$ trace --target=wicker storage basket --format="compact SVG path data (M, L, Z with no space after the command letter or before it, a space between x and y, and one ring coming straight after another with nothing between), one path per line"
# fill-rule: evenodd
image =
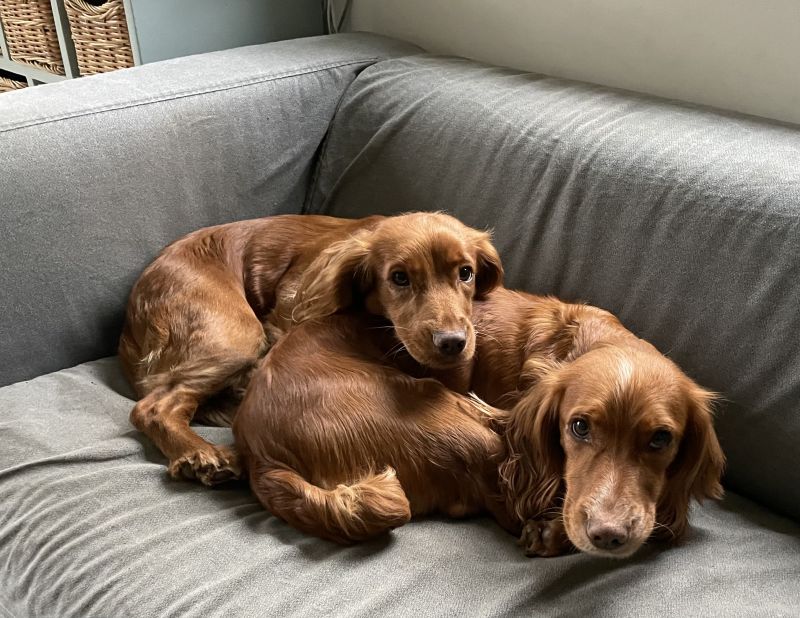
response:
M110 0L106 2L92 4L83 0L64 0L76 53L80 75L100 73L133 66L133 57L123 4L123 0Z
M10 58L16 61L33 65L57 74L64 75L64 69L50 0L1 0L0 5L0 13Z
M0 76L0 93L16 90L27 87L27 82L19 81Z

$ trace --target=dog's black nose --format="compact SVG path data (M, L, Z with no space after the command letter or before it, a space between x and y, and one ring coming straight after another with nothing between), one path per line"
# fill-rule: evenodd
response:
M614 523L602 522L604 523L590 524L587 527L587 534L592 544L599 549L606 550L614 550L619 548L626 544L629 539L629 532L626 527Z
M463 331L435 331L433 334L433 342L437 349L443 354L449 356L456 356L464 350L467 340L466 333Z

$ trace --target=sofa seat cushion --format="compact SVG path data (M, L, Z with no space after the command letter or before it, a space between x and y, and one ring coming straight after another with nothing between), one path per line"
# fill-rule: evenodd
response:
M13 616L121 616L400 615L554 615L694 615L701 609L708 615L796 615L800 607L800 526L735 495L694 510L692 537L681 548L646 547L630 561L615 561L575 555L552 559L526 559L510 537L488 519L450 521L433 519L413 522L380 541L344 548L300 534L262 509L244 485L212 490L167 478L164 459L127 421L133 398L115 358L106 358L0 389L0 609ZM198 428L205 437L222 443L232 440L228 429Z

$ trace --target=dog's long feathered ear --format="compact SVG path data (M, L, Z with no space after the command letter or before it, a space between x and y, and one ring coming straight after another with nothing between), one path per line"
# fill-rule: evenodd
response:
M322 252L309 266L304 273L299 283L297 300L292 315L293 321L297 323L334 314L352 304L354 289L368 285L369 275L367 264L370 248L370 231L362 231L344 240L334 243Z
M476 270L476 297L481 298L503 283L504 272L500 256L491 241L491 235L486 232L476 232L472 242L476 252L477 269Z
M713 427L712 409L716 395L692 383L687 387L688 405L688 413L687 424L675 459L668 470L667 484L658 505L657 521L668 528L669 531L659 528L655 534L669 540L678 540L685 534L688 523L688 511L691 498L701 501L707 498L718 499L722 497L723 491L720 481L725 462L725 458Z
M564 455L560 445L559 408L564 389L558 370L554 368L552 372L544 375L538 383L525 393L510 413L505 432L508 450L508 458L499 468L501 483L508 508L521 522L539 516L554 506L561 489L564 464Z

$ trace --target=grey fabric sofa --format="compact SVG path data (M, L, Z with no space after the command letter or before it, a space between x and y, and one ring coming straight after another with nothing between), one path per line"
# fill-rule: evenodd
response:
M0 96L0 616L493 616L514 615L657 616L799 616L800 608L800 130L790 127L613 90L424 54L413 46L363 33L292 41L186 58ZM415 521L377 542L344 548L301 535L263 510L242 485L211 490L168 479L160 454L127 423L133 397L113 356L128 290L142 269L166 243L200 226L278 213L309 212L350 216L416 210L446 210L473 225L492 228L506 265L508 285L603 306L675 359L699 382L724 394L716 426L729 459L725 501L693 509L691 538L681 547L647 546L629 561L610 561L577 554L553 559L525 559L512 539L488 519ZM231 441L229 430L201 427L203 435L221 442Z

